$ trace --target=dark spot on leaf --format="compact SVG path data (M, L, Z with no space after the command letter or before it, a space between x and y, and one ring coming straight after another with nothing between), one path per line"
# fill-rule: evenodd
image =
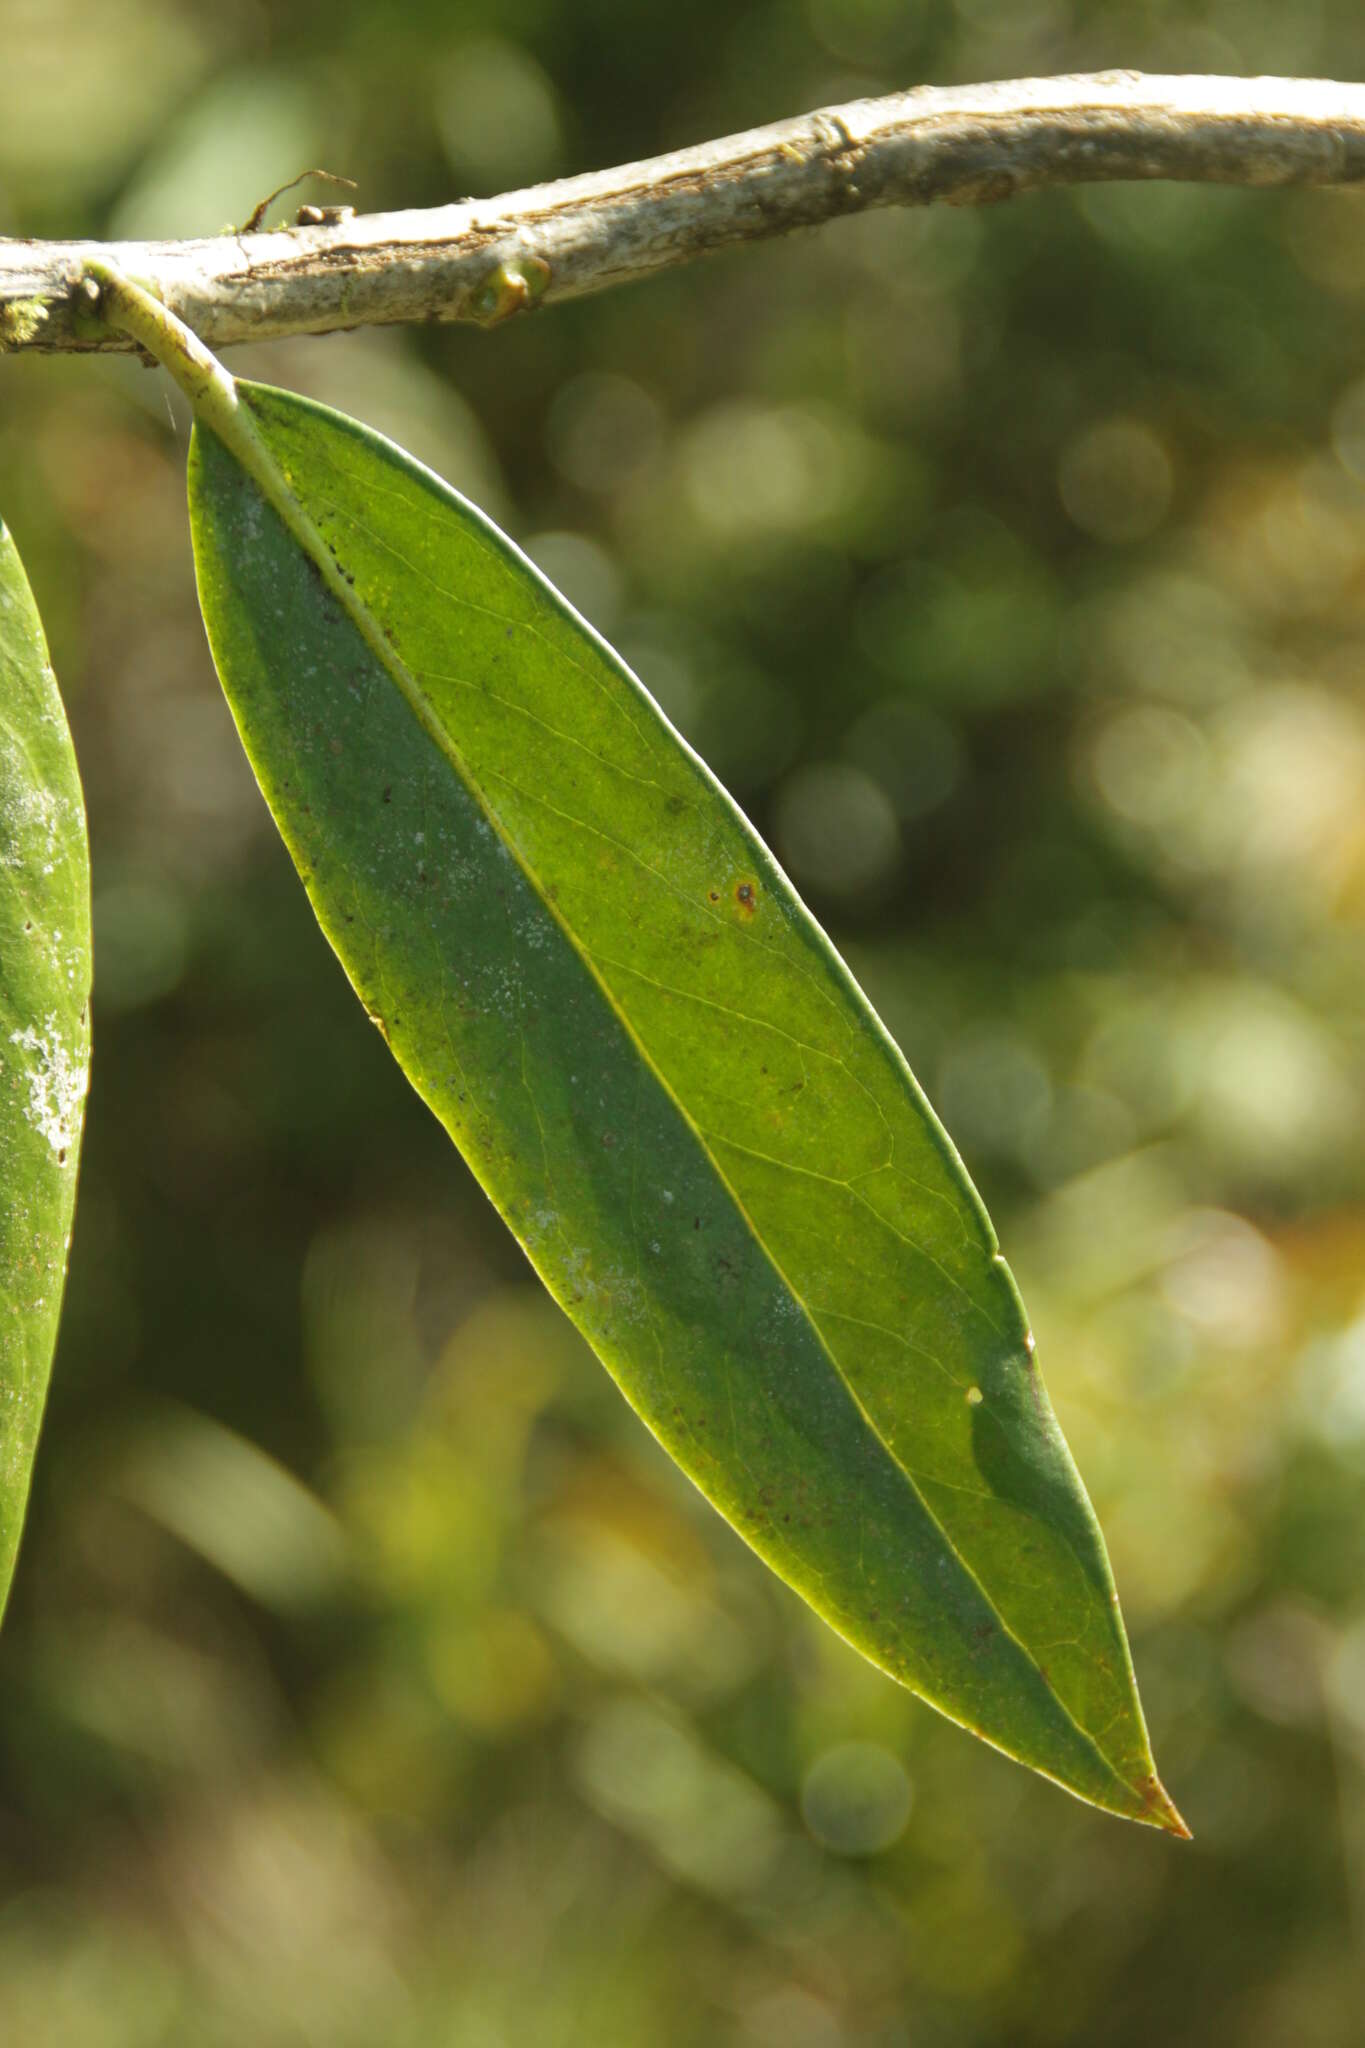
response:
M676 815L682 812L686 807L686 799L675 793L667 797L665 807L670 814Z
M391 785L385 787L382 794L382 802L386 804L390 803L392 799Z
M603 1134L601 1142L604 1148L609 1149L613 1149L617 1143L614 1134L608 1132Z
M719 892L715 890L708 891L709 900L713 903L719 902L720 898Z
M57 1154L57 1160L59 1165L65 1165L67 1157L67 1152L65 1148L60 1148Z
M757 896L755 884L749 880L743 880L736 886L735 897L741 910L748 915L753 915L757 907Z

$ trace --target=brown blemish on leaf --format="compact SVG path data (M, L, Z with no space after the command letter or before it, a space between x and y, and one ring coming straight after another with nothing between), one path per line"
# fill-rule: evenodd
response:
M745 879L738 884L735 891L735 899L741 911L748 916L754 915L757 908L757 891L755 883L751 880Z

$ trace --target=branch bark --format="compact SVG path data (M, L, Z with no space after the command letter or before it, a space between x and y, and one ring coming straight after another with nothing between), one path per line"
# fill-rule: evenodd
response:
M1365 181L1365 85L1309 80L1147 76L1126 72L912 91L826 110L640 163L484 200L181 242L108 243L0 241L0 349L49 351L128 349L133 344L91 322L79 288L82 265L92 255L114 264L153 291L211 346L365 325L464 320L488 326L526 309L650 275L711 250L778 235L878 206L990 203L1048 185L1112 180L1169 179L1259 186L1356 184Z

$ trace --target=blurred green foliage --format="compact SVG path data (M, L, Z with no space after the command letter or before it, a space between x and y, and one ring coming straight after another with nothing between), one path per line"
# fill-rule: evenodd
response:
M20 360L4 367L0 491L45 616L87 780L96 886L96 1064L67 1312L26 1544L0 1649L0 2035L27 2048L307 2042L425 2048L1131 2044L1335 2048L1365 2035L1365 691L1365 215L1356 195L1130 187L1041 195L994 211L872 216L483 333L368 334L235 352L233 368L316 394L395 436L503 520L629 658L754 815L851 958L964 1149L1026 1292L1053 1396L1107 1529L1162 1769L1197 1835L1188 1850L1090 1814L933 1718L809 1619L677 1477L557 1314L359 1011L316 929L239 753L202 643L183 508L183 421L159 379L125 363ZM212 232L307 162L355 176L363 209L425 204L648 153L868 91L1100 66L1359 76L1365 21L1351 0L827 0L655 11L603 0L423 4L0 0L0 227L11 235Z

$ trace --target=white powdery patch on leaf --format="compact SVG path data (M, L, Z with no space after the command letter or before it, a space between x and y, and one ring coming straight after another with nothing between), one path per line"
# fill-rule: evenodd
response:
M0 838L0 866L20 871L41 854L47 855L41 871L45 875L54 872L59 850L58 832L67 822L69 807L64 798L47 788L31 784L19 772L0 777L5 793L0 800L0 821L4 824Z
M88 1083L88 1061L74 1057L60 1037L55 1016L50 1016L42 1033L33 1025L11 1033L10 1042L32 1057L28 1070L29 1100L26 1114L30 1124L46 1139L59 1160L75 1145L79 1133L81 1110Z

